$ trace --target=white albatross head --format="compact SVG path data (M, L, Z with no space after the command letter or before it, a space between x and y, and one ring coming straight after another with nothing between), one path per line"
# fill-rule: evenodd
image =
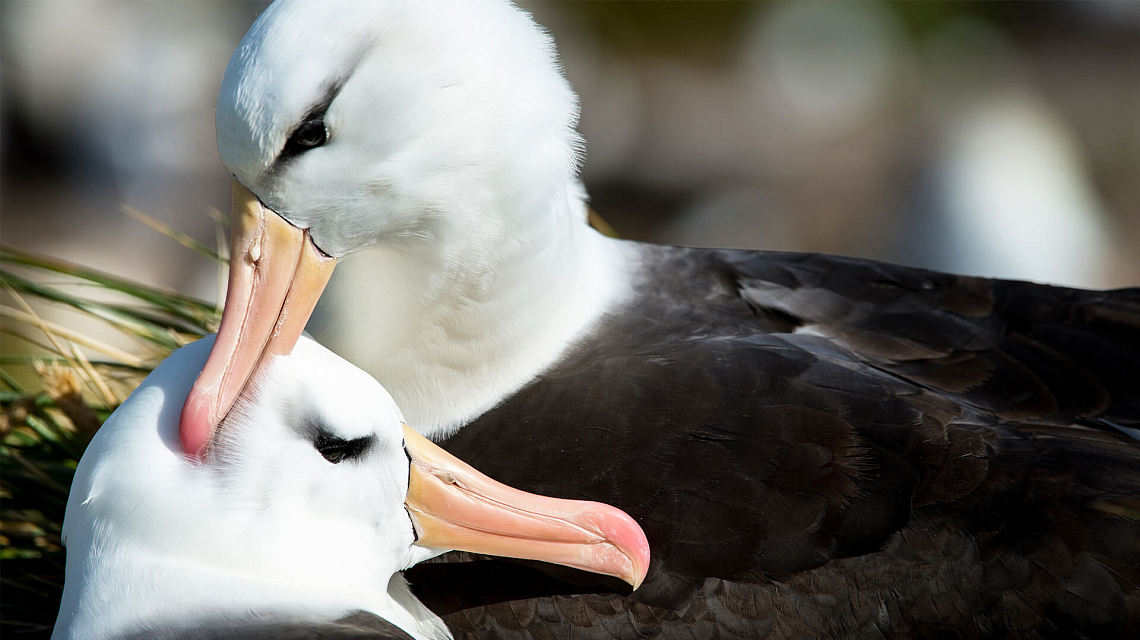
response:
M367 245L414 243L443 234L484 235L488 215L501 215L512 203L498 201L537 182L564 183L575 175L579 145L576 98L558 68L552 42L525 12L502 0L441 1L437 0L278 0L261 15L243 39L226 69L217 104L217 143L223 162L240 183L293 226L309 230L313 242L326 254L338 257ZM470 214L467 220L451 214L458 208Z
M648 546L639 527L624 513L607 505L544 498L512 489L485 477L403 425L400 410L375 380L309 339L302 338L292 355L274 358L226 420L205 459L185 455L180 446L177 423L179 407L214 342L210 337L179 350L162 363L111 417L93 439L78 468L68 502L63 534L67 550L65 590L54 637L95 638L238 622L256 616L289 621L330 621L359 610L377 614L417 637L448 637L442 623L413 598L398 572L448 549L544 560L617 576L638 586L648 566Z
M220 156L235 179L230 287L218 345L182 415L182 441L188 453L200 453L259 364L262 354L287 353L299 336L339 257L366 246L398 253L409 261L404 271L417 279L414 296L431 300L465 285L477 295L488 295L496 255L542 250L571 223L585 226L584 205L573 216L556 215L583 197L576 181L581 141L575 130L578 102L556 63L552 41L525 12L502 0L378 0L278 0L259 17L230 59L218 97L216 121Z

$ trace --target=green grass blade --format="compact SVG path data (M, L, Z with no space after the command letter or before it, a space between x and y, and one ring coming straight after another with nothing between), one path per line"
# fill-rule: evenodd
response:
M181 346L168 330L118 309L113 308L107 305L76 297L51 287L41 285L6 271L0 269L0 281L17 291L37 296L44 299L68 305L105 321L122 331L138 337L163 348L170 350Z
M39 361L48 364L54 364L68 367L69 363L65 358L59 356L39 355L0 354L0 365L24 365L31 366L33 362ZM92 365L98 367L106 367L141 373L149 373L153 368L145 365L132 365L116 361L96 360L90 360ZM0 369L0 374L6 383L9 376ZM26 391L13 388L17 392L26 395Z
M26 395L26 391L12 376L2 369L0 369L0 381L2 381L14 392L21 396Z
M39 255L0 244L0 262L4 262L23 265L82 279L125 294L154 305L205 329L218 322L215 304L179 293L139 284L123 278L84 267L66 261Z

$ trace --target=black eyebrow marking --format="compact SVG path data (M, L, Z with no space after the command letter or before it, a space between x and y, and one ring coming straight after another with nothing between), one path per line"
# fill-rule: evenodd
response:
M373 46L375 38L371 38L363 42L359 48L349 59L342 73L326 85L322 96L306 113L304 117L294 124L286 137L281 150L266 170L267 174L272 175L277 173L299 154L299 150L295 149L289 150L288 142L296 131L306 123L316 118L323 118L331 104L339 94L348 80L354 73Z
M302 152L306 149L294 147L289 144L297 130L312 120L323 120L331 104L339 94L347 80L347 76L343 76L328 85L323 93L323 97L296 123L287 136L281 150L271 164L269 168L269 173L276 173Z
M354 460L360 458L371 448L375 441L375 436L371 434L350 440L346 440L335 435L324 429L319 427L313 439L313 446L327 461L333 464L338 464L347 460Z

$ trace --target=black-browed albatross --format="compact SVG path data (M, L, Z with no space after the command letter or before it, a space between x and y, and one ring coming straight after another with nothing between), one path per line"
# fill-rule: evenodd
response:
M451 637L444 624L412 595L399 571L451 548L545 560L620 577L637 587L648 565L648 545L639 527L625 514L607 505L534 496L494 482L403 425L399 409L373 378L309 339L301 339L291 356L277 358L261 376L258 388L234 407L204 461L183 454L177 428L180 405L214 342L211 337L179 350L161 364L99 430L79 465L68 502L63 533L68 552L64 593L54 639L207 639L394 638L441 639Z
M385 383L411 424L498 479L531 491L612 503L629 512L645 529L655 556L644 587L623 597L574 577L533 574L533 591L488 587L466 592L442 576L478 571L489 564L421 564L410 575L426 601L456 630L506 637L636 637L659 632L678 637L1126 636L1140 634L1140 445L1140 290L1093 292L949 275L850 258L657 246L606 239L587 226L574 95L559 71L551 42L523 11L498 0L275 3L257 20L230 61L219 95L217 121L220 155L235 178L234 260L221 337L183 412L180 435L187 452L208 451L214 429L265 353L287 352L338 259L337 293L316 336Z

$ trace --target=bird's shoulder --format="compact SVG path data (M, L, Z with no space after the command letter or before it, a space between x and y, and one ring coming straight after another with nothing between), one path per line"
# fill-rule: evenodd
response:
M848 258L799 254L658 248L634 279L636 298L606 317L556 364L454 436L444 445L491 476L529 491L614 504L638 519L653 546L655 566L636 598L670 607L709 577L744 582L789 576L840 559L878 552L912 520L916 509L1025 499L1060 502L1069 491L1115 500L1140 487L1135 474L1140 448L1112 429L1092 422L1107 417L1125 426L1136 417L1137 390L1099 377L1112 374L1108 350L1121 362L1140 357L1140 296L1137 291L1089 292L966 278ZM1029 486L1046 480L1067 488L1051 498ZM955 514L962 528L977 520L965 511ZM1077 341L1083 354L1069 354L1066 341ZM1092 407L1084 395L1110 397ZM1097 395L1078 388L1095 384Z

